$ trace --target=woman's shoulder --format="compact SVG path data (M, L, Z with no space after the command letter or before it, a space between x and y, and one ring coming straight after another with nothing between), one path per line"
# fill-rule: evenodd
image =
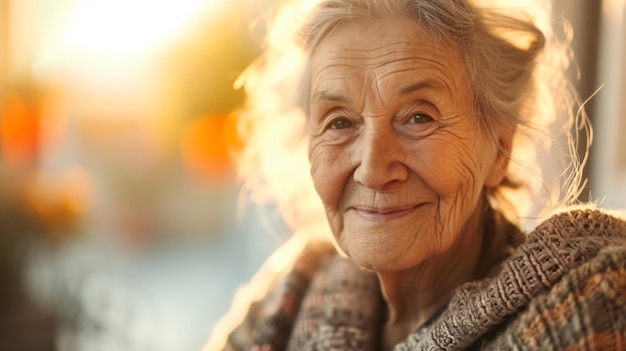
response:
M275 319L278 314L287 319L295 318L295 311L290 308L294 298L298 293L306 289L311 278L319 266L337 253L330 240L308 237L304 235L295 235L270 256L248 284L238 290L233 300L230 310L216 325L209 340L203 350L235 350L245 348L256 333L263 332L259 330L260 321L271 317ZM271 334L280 334L281 330L274 330ZM278 324L273 328L281 328Z
M593 280L587 280L584 275L594 275L613 269L622 269L624 262L623 258L626 253L626 221L621 214L595 208L575 208L560 212L550 217L527 235L526 241L516 248L515 252L505 264L505 268L500 278L508 273L513 274L520 285L525 287L526 291L535 291L529 297L533 298L547 291L552 292L561 281L571 280L571 285L575 282L592 284Z
M596 209L580 208L558 212L526 235L526 240L517 246L510 257L503 261L493 275L485 279L468 283L457 290L447 308L433 324L411 335L397 350L409 350L426 348L430 345L438 345L445 349L462 348L479 345L486 349L561 349L565 344L576 348L584 343L613 342L622 342L626 345L626 231L624 217ZM442 338L441 335L455 335L455 338Z
M587 237L593 237L614 238L618 239L626 237L626 211L622 211L606 209L600 209L590 205L582 206L564 208L557 211L546 220L529 233L529 240L538 237L554 237L558 236L566 238Z
M556 213L543 222L525 236L525 240L515 248L509 258L500 265L494 275L494 281L500 281L510 287L521 287L509 293L517 292L522 293L523 300L530 299L550 289L565 276L582 265L597 262L603 262L605 256L611 256L626 249L626 218L617 212L612 212L589 207L581 208L567 208ZM494 283L490 280L477 285Z
M534 234L529 235L529 240L546 241L553 249L544 253L552 259L536 262L541 274L536 279L550 279L550 274L561 275L559 279L544 292L533 297L526 308L521 311L490 345L496 349L507 348L523 345L532 349L600 349L615 350L623 348L626 343L626 223L622 216L595 209L584 209L564 212L554 216L536 229Z
M611 252L626 249L626 217L620 212L604 210L590 207L583 208L570 208L553 215L528 234L526 239L517 249L512 257L513 261L530 261L536 270L552 282L560 280L562 275L570 270L578 267L582 264L587 263L599 256L603 256L605 251Z
M517 256L529 260L534 271L524 282L545 286L545 290L533 296L530 301L490 345L498 349L524 345L533 349L619 349L619 345L626 345L626 222L622 213L589 208L561 211L547 220L528 235L528 240L518 248Z

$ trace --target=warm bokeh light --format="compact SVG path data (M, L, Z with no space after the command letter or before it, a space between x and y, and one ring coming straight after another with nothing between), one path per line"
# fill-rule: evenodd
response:
M233 82L258 53L258 42L253 42L250 21L260 14L245 5L248 0L0 0L0 257L18 256L23 264L10 266L0 259L0 286L22 289L12 276L28 281L23 290L11 294L41 307L40 320L52 320L45 330L36 330L35 317L18 327L30 339L37 338L41 346L34 349L87 350L199 350L212 324L225 309L235 286L248 279L276 243L259 244L249 236L265 233L255 218L237 221L235 211L238 186L230 153L241 148L234 112L243 106L243 91L234 90ZM0 307L0 325L14 326L27 311L14 309L7 316ZM233 243L246 258L236 255L222 256L232 251ZM14 306L16 301L0 298L0 306ZM241 226L255 227L244 235Z
M217 178L233 177L233 166L231 154L241 148L241 141L237 134L236 123L236 119L234 115L216 115L199 118L190 122L185 126L181 136L181 152L183 160L188 169L197 174L208 179Z
M5 96L0 113L0 149L6 162L15 167L20 168L34 163L39 155L40 147L40 142L39 144L41 115L40 106L31 104L25 101L24 97L15 93L11 93Z
M86 213L90 210L92 190L91 176L84 169L76 167L66 170L62 175L52 176L50 174L38 173L26 180L25 190L22 199L22 204L25 208L40 224L42 231L46 238L56 244L77 234L78 226Z

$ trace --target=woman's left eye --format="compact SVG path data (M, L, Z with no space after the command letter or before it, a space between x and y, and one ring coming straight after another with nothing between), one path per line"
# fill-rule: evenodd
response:
M425 123L432 122L433 120L430 116L423 114L418 113L411 115L411 116L409 120L412 123Z

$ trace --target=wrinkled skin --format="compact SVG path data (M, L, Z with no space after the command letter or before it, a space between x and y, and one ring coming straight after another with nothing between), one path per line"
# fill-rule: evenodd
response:
M384 18L371 21L352 21L342 26L321 42L311 56L311 90L308 115L308 126L311 139L309 153L312 177L317 191L323 202L332 231L340 248L360 266L377 271L399 271L415 269L436 257L448 257L447 261L453 260L475 240L482 240L479 234L484 204L483 189L496 187L503 178L506 161L496 143L487 137L472 110L470 84L461 59L455 50L441 42L437 43L413 21L403 18ZM506 149L509 142L502 136L502 146Z

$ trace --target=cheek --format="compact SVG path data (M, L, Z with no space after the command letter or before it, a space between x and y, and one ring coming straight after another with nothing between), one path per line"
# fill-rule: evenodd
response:
M431 234L437 251L445 251L458 240L473 213L480 199L485 172L479 161L476 148L458 141L446 140L445 142L431 143L428 148L424 147L421 151L426 153L420 160L419 165L412 167L428 188L433 192L437 202L433 213Z
M346 181L351 169L349 151L343 147L326 145L323 143L312 140L309 150L309 156L311 167L311 176L315 187L327 211L338 211L339 205Z
M419 165L415 167L420 176L439 197L442 204L448 211L465 212L464 207L471 207L477 201L485 182L487 168L482 158L491 154L490 148L484 148L458 140L449 140L431 143L427 149L421 152L427 153Z

